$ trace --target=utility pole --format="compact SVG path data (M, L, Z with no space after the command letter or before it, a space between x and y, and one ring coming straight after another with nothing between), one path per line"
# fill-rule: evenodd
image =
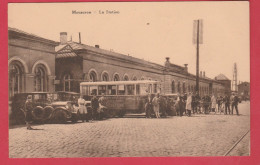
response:
M194 29L193 38L193 43L196 44L196 89L195 87L196 93L200 94L199 93L199 44L200 44L204 43L202 41L202 20L201 20L197 19L199 20L194 20L193 29L194 27L193 31Z

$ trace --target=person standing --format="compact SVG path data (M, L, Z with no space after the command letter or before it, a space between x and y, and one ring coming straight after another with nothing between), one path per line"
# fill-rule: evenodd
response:
M92 120L95 119L97 119L98 118L97 113L97 111L99 107L99 102L97 98L95 93L94 93L92 98L91 101L92 115Z
M97 111L99 116L99 120L102 120L104 116L104 113L106 112L104 112L106 108L105 105L105 100L104 93L102 93L102 96L98 99L99 105L99 107Z
M216 104L217 102L215 97L213 93L212 95L211 100L211 111L216 113Z
M87 116L86 101L84 100L82 95L80 95L80 98L78 100L79 109L80 117L82 121L83 122L87 121L88 122Z
M187 97L186 106L185 110L186 108L187 114L190 118L191 116L191 112L192 108L191 104L192 106L192 96L190 92L188 96Z
M231 112L233 116L233 110L235 107L236 111L236 114L239 115L238 108L238 103L239 101L238 96L233 93L232 96L232 100L231 98L232 104L232 108Z
M31 128L31 123L33 119L32 112L32 111L34 107L32 100L32 96L30 95L28 95L26 100L24 108L25 108L25 113L24 111L25 115L25 119L26 125L28 130L33 130L32 126Z
M147 97L146 104L145 103L145 108L146 118L151 118L152 104L152 97L150 93L149 93Z
M159 108L161 112L161 117L166 118L167 115L166 114L167 103L165 98L161 95L159 97Z
M224 98L224 100L223 100L225 104L225 112L226 116L228 114L230 114L230 98L227 94ZM227 111L228 109L228 113Z
M153 99L152 101L153 107L155 114L156 118L160 118L159 109L159 93L157 93L157 94Z

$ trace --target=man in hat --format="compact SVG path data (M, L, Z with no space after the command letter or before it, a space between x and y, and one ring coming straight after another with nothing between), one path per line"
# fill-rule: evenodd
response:
M159 103L159 93L157 93L155 97L154 97L152 101L153 107L153 109L155 113L156 118L160 118L159 109L160 108Z
M191 116L191 112L192 108L191 103L192 105L192 95L190 92L187 97L186 105L185 110L186 108L187 114L190 118Z
M97 119L98 118L97 113L97 111L99 107L99 103L98 98L97 98L95 93L93 93L93 96L91 100L92 115L92 120L93 118Z
M32 115L32 111L34 107L32 100L32 95L29 95L28 94L27 99L25 103L25 119L26 125L28 130L32 130L33 128L31 127L31 123L33 119Z
M238 104L239 100L237 95L234 93L233 92L231 98L231 102L232 108L231 113L233 116L233 111L234 107L236 110L236 114L239 115L238 108Z

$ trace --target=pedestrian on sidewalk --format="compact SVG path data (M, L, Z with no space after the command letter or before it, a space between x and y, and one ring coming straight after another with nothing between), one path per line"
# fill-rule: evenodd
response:
M159 93L157 93L157 94L153 99L152 101L153 107L155 114L156 118L160 118L159 109Z
M25 110L24 112L25 114L25 119L26 125L28 130L32 130L33 128L31 127L32 119L33 121L32 111L34 107L32 100L32 95L28 95L25 103L25 108L24 106Z
M192 108L191 103L192 105L192 96L190 92L187 97L186 106L187 115L190 117L191 117L191 112Z

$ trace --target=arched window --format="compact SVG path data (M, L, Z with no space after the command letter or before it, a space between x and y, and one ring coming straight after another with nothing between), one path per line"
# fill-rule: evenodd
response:
M141 80L145 80L145 79L142 75Z
M23 91L23 86L24 82L23 78L24 74L24 68L22 64L18 61L13 61L9 66L9 96L10 98L15 95L13 94L19 93Z
M109 81L109 76L107 72L104 72L102 75L102 79L100 80L105 81Z
M35 69L34 75L35 73L34 82L35 91L45 91L49 90L46 88L48 87L47 78L46 67L42 64L38 64Z
M117 74L115 74L113 80L116 81L120 81L119 75Z
M137 77L135 75L133 78L133 81L137 81Z
M90 82L96 82L97 80L97 76L96 72L92 71L89 73L89 78Z
M187 92L186 91L185 81L184 83L183 81L183 93Z
M72 85L72 76L69 74L65 74L63 78L64 85L63 83L63 85L64 89L62 90L67 91L72 91L72 87L71 89Z
M178 84L178 88L177 86L178 93L181 93L181 86L179 81Z
M171 85L172 91L172 93L175 93L175 81L173 79L172 83L172 87Z
M124 81L129 81L129 79L128 75L125 74L123 78Z

